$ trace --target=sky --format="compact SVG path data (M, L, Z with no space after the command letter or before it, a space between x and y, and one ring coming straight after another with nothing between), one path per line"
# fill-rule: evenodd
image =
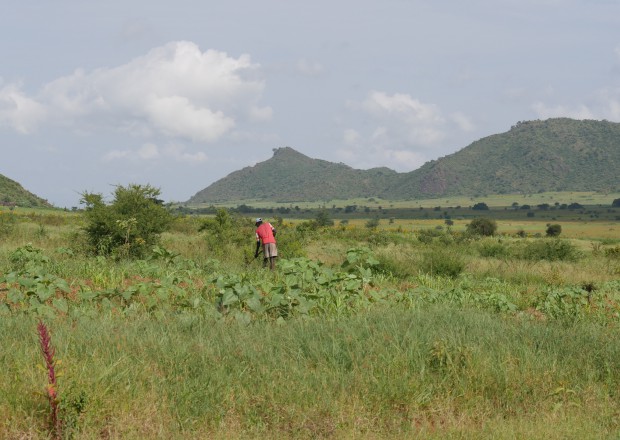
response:
M386 166L400 172L412 171L429 161L451 154L484 137L507 131L519 121L564 117L620 122L620 1L614 0L268 0L257 1L161 0L57 0L53 2L0 0L0 173L58 207L78 207L83 193L102 193L109 201L116 185L146 184L159 188L165 202L182 202L229 173L271 158L274 149L289 146L310 157L342 163L358 169Z

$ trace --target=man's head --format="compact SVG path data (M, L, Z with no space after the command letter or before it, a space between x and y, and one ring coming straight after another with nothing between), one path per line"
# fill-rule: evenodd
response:
M255 222L256 226L258 226L263 223L263 220L261 218L257 218Z

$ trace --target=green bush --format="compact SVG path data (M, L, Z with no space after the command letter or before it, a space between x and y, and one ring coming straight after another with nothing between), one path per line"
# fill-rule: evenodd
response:
M605 256L609 258L618 259L620 259L620 246L616 246L612 248L605 249Z
M497 230L497 224L495 220L481 217L474 219L467 225L466 229L469 234L475 235L486 236L490 236L494 235Z
M421 266L422 271L431 275L443 276L451 278L455 278L462 273L465 267L465 259L458 253L442 249L440 250L433 250L424 254Z
M421 229L417 231L417 237L419 241L425 244L430 244L436 239L440 239L446 236L451 234L442 230L436 229Z
M566 240L556 239L540 239L528 243L518 252L516 256L527 260L537 261L541 260L556 261L576 261L580 256L580 254L575 246Z
M560 224L548 224L547 227L546 231L546 235L549 237L557 237L561 234L562 230L562 228Z
M0 236L7 236L11 234L14 229L16 222L16 216L10 212L0 211Z
M366 221L368 222L365 223L365 227L371 230L376 230L380 223L380 220L377 218L373 218Z
M493 241L485 241L479 244L478 249L480 256L490 258L501 258L508 257L510 253L508 247L501 242Z
M87 235L90 247L93 252L100 255L114 255L122 257L129 256L135 257L144 255L152 246L158 242L160 234L168 229L172 223L173 217L158 198L160 190L147 185L130 184L126 187L118 185L114 192L114 198L111 204L105 204L102 194L88 193L83 193L81 203L85 205L85 210L84 214L86 222L84 229Z

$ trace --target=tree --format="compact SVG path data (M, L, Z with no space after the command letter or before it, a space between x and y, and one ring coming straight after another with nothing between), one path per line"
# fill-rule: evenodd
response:
M105 203L101 194L84 192L80 201L85 207L84 215L86 222L84 229L93 252L102 255L116 254L118 256L142 256L150 247L158 242L160 234L168 229L173 219L172 214L163 206L163 202L158 198L160 190L149 185L130 184L126 187L122 186L116 186L113 201L109 204Z
M365 224L366 228L370 229L371 230L375 230L379 226L380 220L377 218L371 218L373 219L369 219Z
M497 224L494 220L486 218L476 218L469 223L466 228L467 232L474 235L489 236L494 235L497 229Z
M473 205L472 209L475 210L489 210L489 208L487 204L483 202L480 202Z
M334 221L330 218L329 213L326 209L323 208L317 212L315 219L316 225L320 227L328 226L332 226L334 225Z
M548 224L547 227L546 232L546 236L551 237L556 237L560 235L562 231L562 228L560 224Z
M612 207L620 207L620 198L616 199L615 198L612 202Z

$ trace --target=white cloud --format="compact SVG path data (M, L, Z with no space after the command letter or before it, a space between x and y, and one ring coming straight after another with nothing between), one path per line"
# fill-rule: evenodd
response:
M296 70L303 75L310 76L314 77L319 76L324 73L325 69L320 63L316 62L312 62L302 57L296 64Z
M0 125L5 125L23 134L31 133L35 129L37 125L45 119L46 115L46 110L41 104L23 94L18 84L10 84L0 89Z
M4 88L0 98L12 97L19 104L0 113L0 120L10 121L15 129L24 131L42 122L43 109L47 109L51 122L78 130L126 130L138 136L160 135L202 142L213 142L232 132L240 122L270 120L272 109L258 105L264 89L264 81L258 78L259 68L247 55L234 58L215 50L202 51L193 42L179 41L156 48L124 65L112 68L102 68L87 72L77 69L73 74L54 80L46 85L36 100L19 94L9 94Z
M425 104L407 94L399 94L389 95L383 92L372 91L360 105L361 110L374 119L379 125L381 129L381 138L388 140L423 146L429 146L441 140L444 136L441 127L445 122L438 107L433 104ZM374 137L379 138L375 132Z
M202 163L208 161L208 156L204 152L200 152L192 153L185 152L185 147L176 144L174 145L170 145L162 149L162 153L164 157L173 159L178 162L188 163L191 164Z
M399 94L389 95L383 92L375 91L371 91L361 107L369 113L381 117L390 116L394 116L405 121L416 123L434 123L441 122L442 118L439 110L437 106L433 104L425 104L407 94Z
M580 104L573 107L559 104L555 105L548 105L540 101L533 104L532 108L541 119L557 117L568 117L576 119L605 119L617 122L620 122L620 88L615 89L603 89L594 94L589 100L588 104Z
M160 147L152 143L146 143L134 150L112 150L105 154L102 159L105 162L111 162L117 160L139 162L152 161L162 159L168 161L178 162L191 164L202 163L208 161L208 156L203 152L190 153L185 151L187 147L176 144L172 144L162 147Z
M470 132L476 129L470 118L462 112L455 112L448 117L444 117L440 108L436 104L422 102L408 94L397 93L392 95L378 91L371 91L362 102L347 102L348 107L354 115L363 119L357 125L362 128L355 129L348 127L342 133L343 148L337 151L338 157L355 167L364 168L381 164L399 171L410 171L420 166L435 155L434 150L443 148L442 144L448 137L449 132Z
M155 144L147 143L142 146L137 152L138 157L145 160L160 158L160 154L158 148Z
M567 117L577 119L596 119L593 113L589 108L584 105L572 109L562 105L548 106L541 102L537 102L532 105L532 109L535 111L539 118L543 119L561 117Z
M132 152L128 150L110 150L103 156L103 160L104 162L108 162L120 159L130 158L132 154Z
M344 132L343 136L343 140L346 145L354 145L358 143L362 140L362 138L358 131L357 131L353 129L346 129Z
M456 123L456 124L462 131L471 132L475 130L476 128L471 119L461 112L457 112L451 115L451 120Z
M379 163L401 172L407 172L418 168L428 160L427 156L421 153L414 151L402 149L380 148L374 148L359 144L357 145L349 145L337 150L336 155L340 160L355 167L364 169L378 166Z

